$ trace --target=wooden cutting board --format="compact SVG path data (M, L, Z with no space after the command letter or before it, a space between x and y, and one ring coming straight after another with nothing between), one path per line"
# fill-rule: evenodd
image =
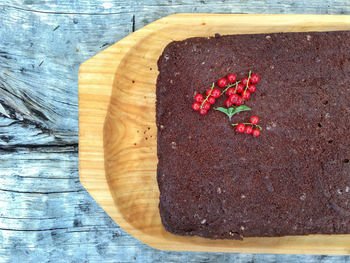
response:
M81 183L117 224L131 235L154 248L167 250L265 253L318 254L350 254L350 235L327 235L289 236L277 238L246 238L242 241L230 240L214 240L197 237L186 237L174 235L166 231L162 226L158 210L159 194L156 178L157 158L156 151L155 98L156 79L158 74L157 61L162 51L169 42L195 36L202 37L213 36L216 32L222 35L230 34L350 30L350 16L298 15L234 15L212 14L176 14L156 21L135 32L83 63L79 71L79 166Z

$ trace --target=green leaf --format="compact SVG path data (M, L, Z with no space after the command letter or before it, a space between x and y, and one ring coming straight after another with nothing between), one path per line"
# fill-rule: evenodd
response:
M226 114L228 114L228 109L227 108L219 107L214 107L215 110L220 111Z
M235 108L231 107L227 109L228 113L228 114L232 116L233 111L234 113L234 109Z
M239 105L241 106L227 108L219 107L213 108L216 110L225 113L229 118L230 121L231 119L231 117L239 112L244 111L248 111L252 109L244 105Z
M233 115L239 112L244 111L249 111L252 109L244 105L240 105L240 106L235 107L232 113L232 115Z

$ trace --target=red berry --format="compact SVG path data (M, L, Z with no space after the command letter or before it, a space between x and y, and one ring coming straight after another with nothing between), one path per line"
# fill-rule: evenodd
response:
M255 84L259 82L260 78L257 74L252 74L251 77L251 83Z
M229 88L226 93L229 97L230 96L234 94L235 89L233 88Z
M199 112L201 115L205 115L207 112L207 110L203 108L199 110Z
M209 102L205 102L202 107L203 109L208 110L210 109L210 103Z
M259 117L257 116L252 116L250 119L250 121L251 123L256 125L256 123L257 125L259 121Z
M243 100L242 97L239 96L236 101L235 104L238 106L242 104L243 104Z
M238 93L239 93L243 92L244 88L243 84L238 84L236 88L237 92Z
M232 106L232 101L231 103L230 99L226 99L225 102L225 106L228 108Z
M227 75L227 79L229 83L234 83L237 79L236 75L231 73Z
M252 131L253 136L257 137L260 136L260 130L258 129L253 129L253 133Z
M245 133L247 134L251 134L253 130L252 126L246 126L245 129Z
M201 103L203 101L203 97L202 94L197 94L197 96L196 94L194 98L196 102Z
M198 111L200 108L200 104L198 102L194 102L196 103L193 103L192 108L194 111Z
M250 86L249 84L248 90L250 93L254 93L256 90L256 86L252 84Z
M211 104L214 104L215 102L215 98L212 96L210 96L207 101Z
M219 87L225 87L227 84L227 79L223 78L222 78L218 80L217 83Z
M247 77L243 77L245 78L242 78L241 83L245 86L247 86L248 82L248 78ZM250 81L249 80L249 82L250 82Z
M216 98L220 97L221 93L222 92L218 89L214 89L211 94L214 98Z
M245 126L242 122L240 125L239 123L236 127L236 129L239 133L243 133L245 130Z
M247 90L243 92L242 95L242 99L244 100L248 100L249 99L251 94L249 94L251 93Z
M207 97L209 95L211 95L212 91L211 87L210 90L209 88L206 92Z
M231 103L235 104L236 103L239 96L238 94L234 94L230 96L229 99Z

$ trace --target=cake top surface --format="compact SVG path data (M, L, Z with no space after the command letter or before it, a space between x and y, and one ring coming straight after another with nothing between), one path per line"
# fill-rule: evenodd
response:
M348 50L350 39L350 32L328 32L324 33L291 33L225 36L206 38L193 38L170 43L165 49L158 62L159 74L157 82L157 94L156 115L158 131L158 182L160 190L160 212L164 226L173 233L205 236L215 238L235 238L239 236L273 236L318 233L350 233L350 146L348 125L350 120L350 56ZM259 115L263 129L259 138L235 133L226 115L211 109L204 117L191 110L194 94L206 92L213 82L231 72L242 78L250 71L258 73L261 79L253 96L245 104L253 109L232 116L232 123L248 120L251 115ZM217 102L222 105L225 98L221 97Z

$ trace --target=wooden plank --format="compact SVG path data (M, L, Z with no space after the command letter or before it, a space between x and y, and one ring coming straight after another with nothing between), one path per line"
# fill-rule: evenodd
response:
M281 1L255 0L244 2L238 0L216 1L198 0L194 1L190 0L175 0L173 1L142 1L137 4L135 8L136 11L135 28L138 29L153 21L165 16L177 13L223 13L227 14L232 13L257 14L339 14L350 14L350 8L348 0L333 0L323 1L313 0L305 1Z
M28 138L35 138L31 144L31 145L35 145L46 144L49 142L54 142L54 136L47 130L41 127L39 127L34 124L29 122L25 122L23 119L19 120L12 119L5 116L4 117L0 116L0 148L5 149L13 149L17 146L24 145L28 145ZM70 141L69 137L66 141Z
M18 138L30 123L41 135L36 137L29 128L26 140L31 139L30 144L67 144L78 143L78 105L77 84L78 68L80 63L107 47L132 31L132 15L128 12L108 15L110 20L106 20L98 15L70 15L33 12L0 5L0 40L0 64L2 69L0 73L0 99L1 109L0 114L9 119L6 123L16 121L16 125L0 127L0 134L9 134L14 137L9 144L23 144L23 138Z
M134 9L134 1L130 0L122 0L116 1L108 0L88 1L90 0L72 1L65 1L49 0L43 1L21 0L6 0L2 1L3 5L9 7L20 10L30 12L38 12L48 14L72 14L77 15L81 14L92 15L99 15L122 14L129 14L133 13Z
M136 1L126 0L118 1L106 0L90 1L86 0L80 1L66 1L48 0L44 2L28 0L5 0L3 5L11 6L15 8L31 11L51 13L66 13L73 14L80 13L91 14L134 13L138 19L139 23L144 25L165 16L176 13L271 13L276 13L315 14L348 14L350 10L347 0L330 0L326 1L310 0L305 2L301 0L295 1L288 0L279 2L266 0L252 0L248 2L244 2L237 0L214 1L202 0L174 0L168 1L150 0Z
M0 168L1 166L0 187L0 262L42 262L48 258L52 261L60 262L64 259L68 259L70 255L74 259L82 262L99 258L110 255L122 255L123 250L133 250L134 254L140 249L135 244L135 240L119 228L115 224L94 201L83 188L78 180L77 147L51 147L47 148L16 148L16 159L13 158L13 152L1 151ZM124 258L124 262L132 260L130 253Z

